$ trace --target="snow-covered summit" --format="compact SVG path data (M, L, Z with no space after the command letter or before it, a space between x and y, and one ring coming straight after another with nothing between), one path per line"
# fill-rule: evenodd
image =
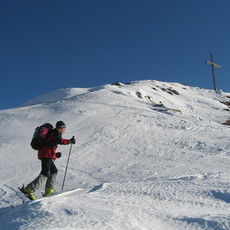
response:
M92 101L98 101L110 104L118 103L122 105L127 105L127 102L137 103L141 101L153 109L164 110L171 110L175 112L182 112L185 114L192 114L197 109L202 110L202 108L210 115L210 111L205 110L211 108L215 109L226 108L224 105L220 106L220 100L228 100L227 95L221 91L217 93L212 90L208 90L186 86L178 83L169 83L150 80L147 81L137 81L124 84L118 82L114 84L91 88L68 88L56 90L37 97L21 105L21 107L35 105L49 105L53 103L60 103L66 101L78 101L83 100Z
M229 146L229 127L222 124L229 119L229 93L217 92L179 84L148 80L149 81L138 81L125 84L119 83L84 89L75 88L61 89L35 98L18 108L0 111L0 123L1 127L0 142L0 153L2 165L0 171L1 190L0 213L9 212L0 216L0 225L7 229L134 229L229 229L230 224L229 205L230 201L229 176L230 151ZM77 144L73 146L65 187L66 192L56 196L22 204L23 197L19 193L17 186L31 181L40 171L40 164L36 157L36 153L29 145L33 131L38 125L48 122L54 124L59 120L63 120L67 125L67 130L63 138L69 138L74 135L77 140ZM69 147L60 145L59 149L62 153L62 158L56 161L59 172L56 188L58 193L61 188ZM11 209L11 204L16 207Z

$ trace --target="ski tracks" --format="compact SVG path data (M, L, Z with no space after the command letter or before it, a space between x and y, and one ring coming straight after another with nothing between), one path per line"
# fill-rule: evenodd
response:
M195 175L193 176L174 179L162 180L162 178L146 182L141 181L117 184L108 184L102 191L102 196L105 200L110 199L113 206L113 210L116 210L116 215L120 215L119 219L126 215L127 220L135 219L137 225L143 226L147 229L154 229L151 227L156 226L155 229L165 226L161 229L229 229L230 221L229 208L230 196L227 190L218 193L217 185L213 185L213 180L205 175ZM171 223L170 227L166 227L166 222ZM206 184L205 188L203 185L204 181Z
M154 179L131 181L116 183L104 183L89 187L66 192L52 197L46 198L33 202L27 202L15 208L10 215L6 214L3 218L8 218L10 225L5 227L17 227L21 229L33 229L52 228L53 222L57 228L73 229L81 229L124 230L128 229L141 230L149 230L194 229L220 229L229 229L230 225L230 217L229 213L230 203L230 194L226 182L229 178L224 175L219 175L219 181L226 185L225 189L218 183L214 175L202 175L198 174L189 176L168 178L156 177ZM19 220L17 213L22 213ZM34 219L31 224L29 219ZM220 186L224 190L218 190Z

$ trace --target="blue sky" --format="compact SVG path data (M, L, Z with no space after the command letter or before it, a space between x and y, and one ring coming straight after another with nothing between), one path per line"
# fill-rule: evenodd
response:
M0 74L1 78L0 91L1 109L13 108L37 96L57 89L71 87L91 87L119 81L125 83L130 81L151 79L163 81L185 83L191 86L197 86L209 89L213 89L211 67L205 64L205 60L210 60L210 52L214 52L214 62L222 66L222 69L216 69L217 88L230 93L230 31L229 27L230 17L230 0L224 0L33 0L9 0L0 2Z

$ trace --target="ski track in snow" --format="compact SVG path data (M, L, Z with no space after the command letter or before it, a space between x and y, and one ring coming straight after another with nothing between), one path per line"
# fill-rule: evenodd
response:
M230 154L229 141L229 128L221 124L229 118L229 112L225 110L227 106L219 102L227 99L227 94L185 86L175 83L166 83L155 81L141 81L127 85L115 86L107 85L90 89L64 89L44 95L24 104L24 107L0 111L0 123L2 131L0 146L1 162L5 163L0 170L0 193L1 197L0 206L0 225L5 229L115 229L123 230L130 229L140 230L151 229L157 230L178 229L230 229L230 189L229 158ZM19 185L30 182L39 173L40 164L36 158L36 152L30 148L29 143L32 134L37 125L47 122L53 123L58 120L64 120L67 124L67 132L62 137L69 138L75 134L78 143L73 147L65 185L66 192L47 198L41 198L34 202L29 201L16 189ZM60 146L59 150L63 153L62 158L55 161L59 171L56 187L61 188L69 146ZM21 134L20 125L23 121L25 131ZM172 90L176 90L180 95L172 95ZM154 105L161 105L162 110Z

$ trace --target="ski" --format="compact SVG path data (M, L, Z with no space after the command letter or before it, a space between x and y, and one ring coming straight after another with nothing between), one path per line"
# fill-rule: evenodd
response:
M72 190L68 191L64 191L56 192L48 196L45 195L45 193L41 192L42 198L39 198L35 200L32 200L25 191L24 183L22 187L18 187L18 188L22 194L23 193L29 200L35 201L39 201L43 199L50 198L54 196L60 196L72 193L75 193L79 195L90 193L94 192L102 188L103 187L103 183L101 184L95 185L91 185L87 187L82 187Z

